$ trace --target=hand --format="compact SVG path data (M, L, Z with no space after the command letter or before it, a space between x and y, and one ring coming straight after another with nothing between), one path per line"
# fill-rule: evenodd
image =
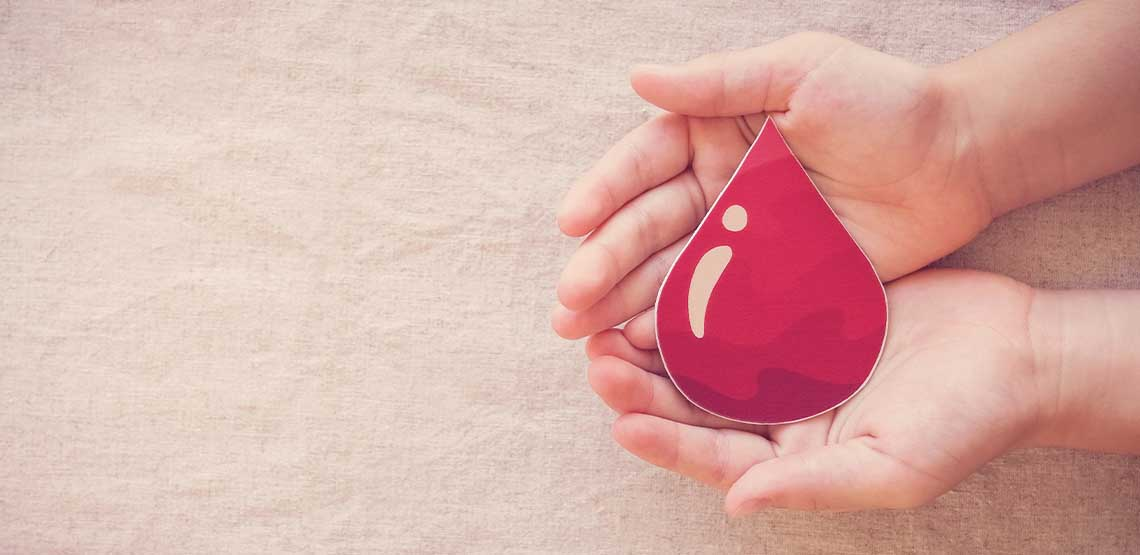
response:
M559 306L551 317L557 333L567 338L580 338L617 324L650 307L668 267L741 160L767 114L772 117L822 193L886 281L910 273L967 242L992 220L987 197L975 174L968 130L957 95L932 71L826 34L800 34L754 49L707 56L678 68L643 67L633 71L632 86L643 98L671 112L657 116L627 135L570 190L558 215L559 227L570 236L590 235L570 259L558 285Z
M1033 289L1007 278L976 272L952 270L928 270L888 285L887 292L891 309L887 342L871 381L856 396L836 410L802 422L768 427L735 423L705 413L688 403L663 374L651 328L634 331L608 330L589 339L589 381L601 398L621 415L613 425L614 438L630 452L650 462L727 491L726 510L738 515L764 507L840 510L913 507L934 499L995 457L1016 446L1030 444L1041 432L1043 423L1052 421L1057 382L1037 371L1027 319L1034 299Z

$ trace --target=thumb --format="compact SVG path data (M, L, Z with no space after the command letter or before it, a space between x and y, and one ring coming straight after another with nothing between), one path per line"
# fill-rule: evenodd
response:
M932 476L922 472L873 446L874 438L864 437L839 444L813 448L805 451L775 458L755 465L736 481L726 496L725 508L730 515L739 516L767 507L807 510L850 510L876 508L906 508L921 505L947 490L949 486Z
M839 37L823 33L798 33L756 48L710 54L678 66L643 65L633 69L631 83L636 92L646 100L668 111L693 116L735 116L754 113L786 111L792 93L803 78L839 49L852 43Z

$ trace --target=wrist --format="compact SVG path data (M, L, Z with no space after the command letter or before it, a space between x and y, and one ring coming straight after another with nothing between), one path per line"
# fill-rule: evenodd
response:
M1063 425L1067 420L1065 413L1069 404L1065 394L1065 386L1062 350L1060 346L1064 341L1059 302L1056 291L1034 289L1026 316L1028 344L1031 352L1029 358L1034 369L1034 404L1036 411L1024 443L1026 447L1064 446L1068 443Z
M1140 326L1140 291L1062 291L1036 290L1028 312L1028 331L1036 375L1038 415L1026 442L1027 446L1064 447L1117 452L1140 453L1140 407L1135 403L1136 391L1140 391L1140 346L1134 336L1134 330Z
M974 190L988 209L988 220L992 220L1027 203L1023 178L1016 169L1019 164L1015 146L1011 141L1010 134L999 132L1009 126L1001 121L1003 114L988 107L986 99L978 93L986 89L980 84L984 78L967 63L959 61L931 69L943 92L955 132L955 173L965 181L964 185Z

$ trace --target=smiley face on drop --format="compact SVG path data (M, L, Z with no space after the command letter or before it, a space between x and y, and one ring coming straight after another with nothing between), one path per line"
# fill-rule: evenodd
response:
M698 407L726 418L744 422L772 424L802 420L834 408L852 396L869 378L884 343L886 330L886 295L872 265L824 200L769 119L732 178L669 271L659 293L656 310L658 345L668 374L680 391Z

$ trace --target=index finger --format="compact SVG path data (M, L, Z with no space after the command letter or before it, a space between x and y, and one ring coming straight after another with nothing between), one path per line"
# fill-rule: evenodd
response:
M632 131L611 148L591 169L574 184L562 203L558 215L558 225L565 234L572 236L582 236L593 230L626 203L644 192L678 175L688 167L690 159L688 124L685 117L669 113L656 116Z

